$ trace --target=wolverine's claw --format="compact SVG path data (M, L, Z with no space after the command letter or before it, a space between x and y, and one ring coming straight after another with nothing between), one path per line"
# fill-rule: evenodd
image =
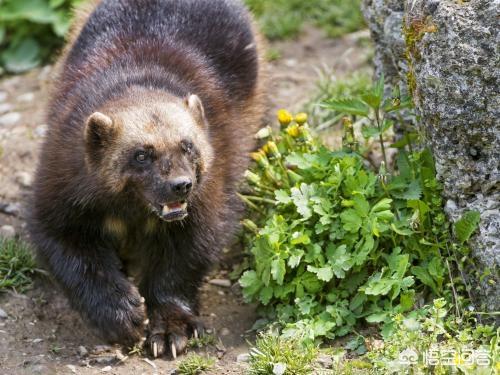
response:
M141 303L145 303L145 298L144 297L140 297L140 301Z
M145 319L147 320L144 320L143 324L146 325L148 325L150 321L148 320L150 319Z
M199 338L198 331L196 328L194 328L193 335L195 339L198 339Z
M174 343L171 343L171 351L173 359L176 359L177 358L177 354L176 347Z
M153 345L153 357L156 358L157 358L158 354L158 346L156 342L154 342Z

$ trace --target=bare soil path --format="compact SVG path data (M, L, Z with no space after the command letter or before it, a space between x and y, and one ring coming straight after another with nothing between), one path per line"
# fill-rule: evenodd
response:
M0 293L0 306L7 314L7 318L0 318L0 374L168 374L173 373L178 362L165 358L152 361L143 356L122 354L118 347L106 347L84 324L76 313L71 310L61 292L48 278L41 276L36 278L33 288L24 295L5 293ZM27 239L24 220L33 172L36 164L38 149L47 128L44 118L44 108L51 71L51 67L45 67L21 76L10 77L0 81L0 229L0 235L14 228L17 236ZM317 29L308 29L298 40L274 43L272 47L280 52L281 58L270 64L270 114L282 107L298 111L314 92L319 69L330 68L340 77L366 64L367 49L357 43L363 34L352 35L339 39L327 39ZM207 351L219 360L211 374L241 374L245 372L245 364L236 362L237 355L248 351L247 340L253 338L249 331L256 319L254 307L243 304L237 285L222 287L208 283L213 279L228 279L227 275L232 266L234 255L228 254L225 261L212 274L202 288L202 317L217 337L216 344L197 351L201 353Z

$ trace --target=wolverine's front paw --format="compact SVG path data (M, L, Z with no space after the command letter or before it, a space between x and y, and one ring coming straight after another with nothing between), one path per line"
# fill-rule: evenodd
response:
M117 343L129 347L139 343L144 336L146 326L148 323L144 303L144 299L136 292L131 292L118 298L107 300L105 306L100 306L100 311L95 311L92 314L99 330L104 339L111 343Z
M201 321L195 316L184 309L170 305L161 307L150 314L151 323L146 343L146 347L151 355L155 358L169 352L174 359L186 349L189 338L193 337L197 338L204 334L204 327Z

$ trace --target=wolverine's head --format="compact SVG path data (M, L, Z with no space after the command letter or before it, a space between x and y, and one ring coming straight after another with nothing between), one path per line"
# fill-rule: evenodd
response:
M181 99L164 94L137 92L135 98L130 95L123 99L111 103L94 113L88 118L85 129L86 162L89 169L109 190L116 194L126 191L132 193L162 219L167 221L182 220L187 216L190 199L196 192L211 162L212 156L212 148L208 139L208 131L203 106L198 96L194 95Z

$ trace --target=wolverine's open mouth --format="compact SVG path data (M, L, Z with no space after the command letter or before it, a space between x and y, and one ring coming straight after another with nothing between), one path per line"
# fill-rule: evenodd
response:
M172 202L162 205L157 206L159 207L153 207L154 212L164 221L175 221L184 219L188 215L187 208L188 204L184 201L177 202Z

